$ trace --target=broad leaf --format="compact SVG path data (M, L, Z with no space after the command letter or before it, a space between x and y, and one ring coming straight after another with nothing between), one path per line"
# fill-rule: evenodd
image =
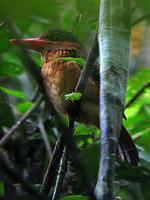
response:
M17 110L18 111L22 113L24 113L29 110L32 106L33 105L32 102L28 101L21 103L16 106Z
M0 86L0 90L6 94L9 95L19 98L28 100L27 99L29 98L26 96L27 95L23 93L23 92L15 90L10 89Z

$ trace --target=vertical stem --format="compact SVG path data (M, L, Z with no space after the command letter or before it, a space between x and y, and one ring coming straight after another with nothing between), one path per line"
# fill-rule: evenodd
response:
M101 79L100 84L100 111L101 143L101 154L99 174L97 183L95 191L97 200L113 200L113 190L114 174L116 154L117 147L119 134L121 129L121 123L124 105L125 99L125 94L127 85L128 69L129 42L130 40L130 19L129 4L129 0L101 0L100 8L100 12L99 41L99 46L101 54L100 57L100 75Z
M68 151L66 146L65 146L62 157L60 161L59 171L58 172L55 186L52 198L52 200L57 200L59 199L62 186L63 182L67 169L67 163Z
M48 138L47 133L44 126L42 119L39 115L38 117L39 129L40 129L41 135L43 139L44 143L47 153L48 158L50 159L52 155L52 152L50 144Z

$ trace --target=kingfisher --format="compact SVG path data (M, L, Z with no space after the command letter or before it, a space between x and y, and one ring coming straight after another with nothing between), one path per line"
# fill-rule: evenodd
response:
M29 38L21 39L21 42L25 44L28 48L33 50L39 53L43 62L43 65L41 70L41 74L43 78L44 84L49 97L54 106L59 113L67 114L67 110L69 105L69 101L65 99L65 95L74 92L77 83L81 73L82 68L79 63L75 62L75 59L63 59L66 58L81 58L86 59L87 55L86 49L82 43L71 33L66 31L60 30L53 30L55 31L50 31L43 34L39 37L35 38ZM99 80L98 76L99 72L97 67L95 71L94 69L87 81L85 88L82 95L81 101L78 108L78 113L76 117L77 122L85 123L87 125L93 125L99 128ZM122 125L121 131L119 137L118 151L117 151L120 158L127 163L132 166L137 166L139 162L139 158L137 149L135 144L130 135L124 126ZM17 44L16 38L9 41L13 44Z

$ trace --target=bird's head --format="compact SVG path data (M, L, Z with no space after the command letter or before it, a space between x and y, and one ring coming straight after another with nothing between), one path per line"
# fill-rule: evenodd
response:
M28 48L36 51L42 54L46 51L46 52L50 53L49 52L59 49L57 50L73 49L81 51L83 50L83 46L82 43L71 33L66 31L58 30L54 31L47 32L36 38L32 38L20 39L21 42L25 44ZM17 45L17 40L15 39L11 39L10 42L15 45Z

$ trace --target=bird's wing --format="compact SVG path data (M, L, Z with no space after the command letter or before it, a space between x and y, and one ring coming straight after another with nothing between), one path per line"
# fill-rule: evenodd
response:
M99 89L100 84L100 80L99 67L99 63L97 62L95 62L93 68L92 67L91 77L94 82L95 82Z

